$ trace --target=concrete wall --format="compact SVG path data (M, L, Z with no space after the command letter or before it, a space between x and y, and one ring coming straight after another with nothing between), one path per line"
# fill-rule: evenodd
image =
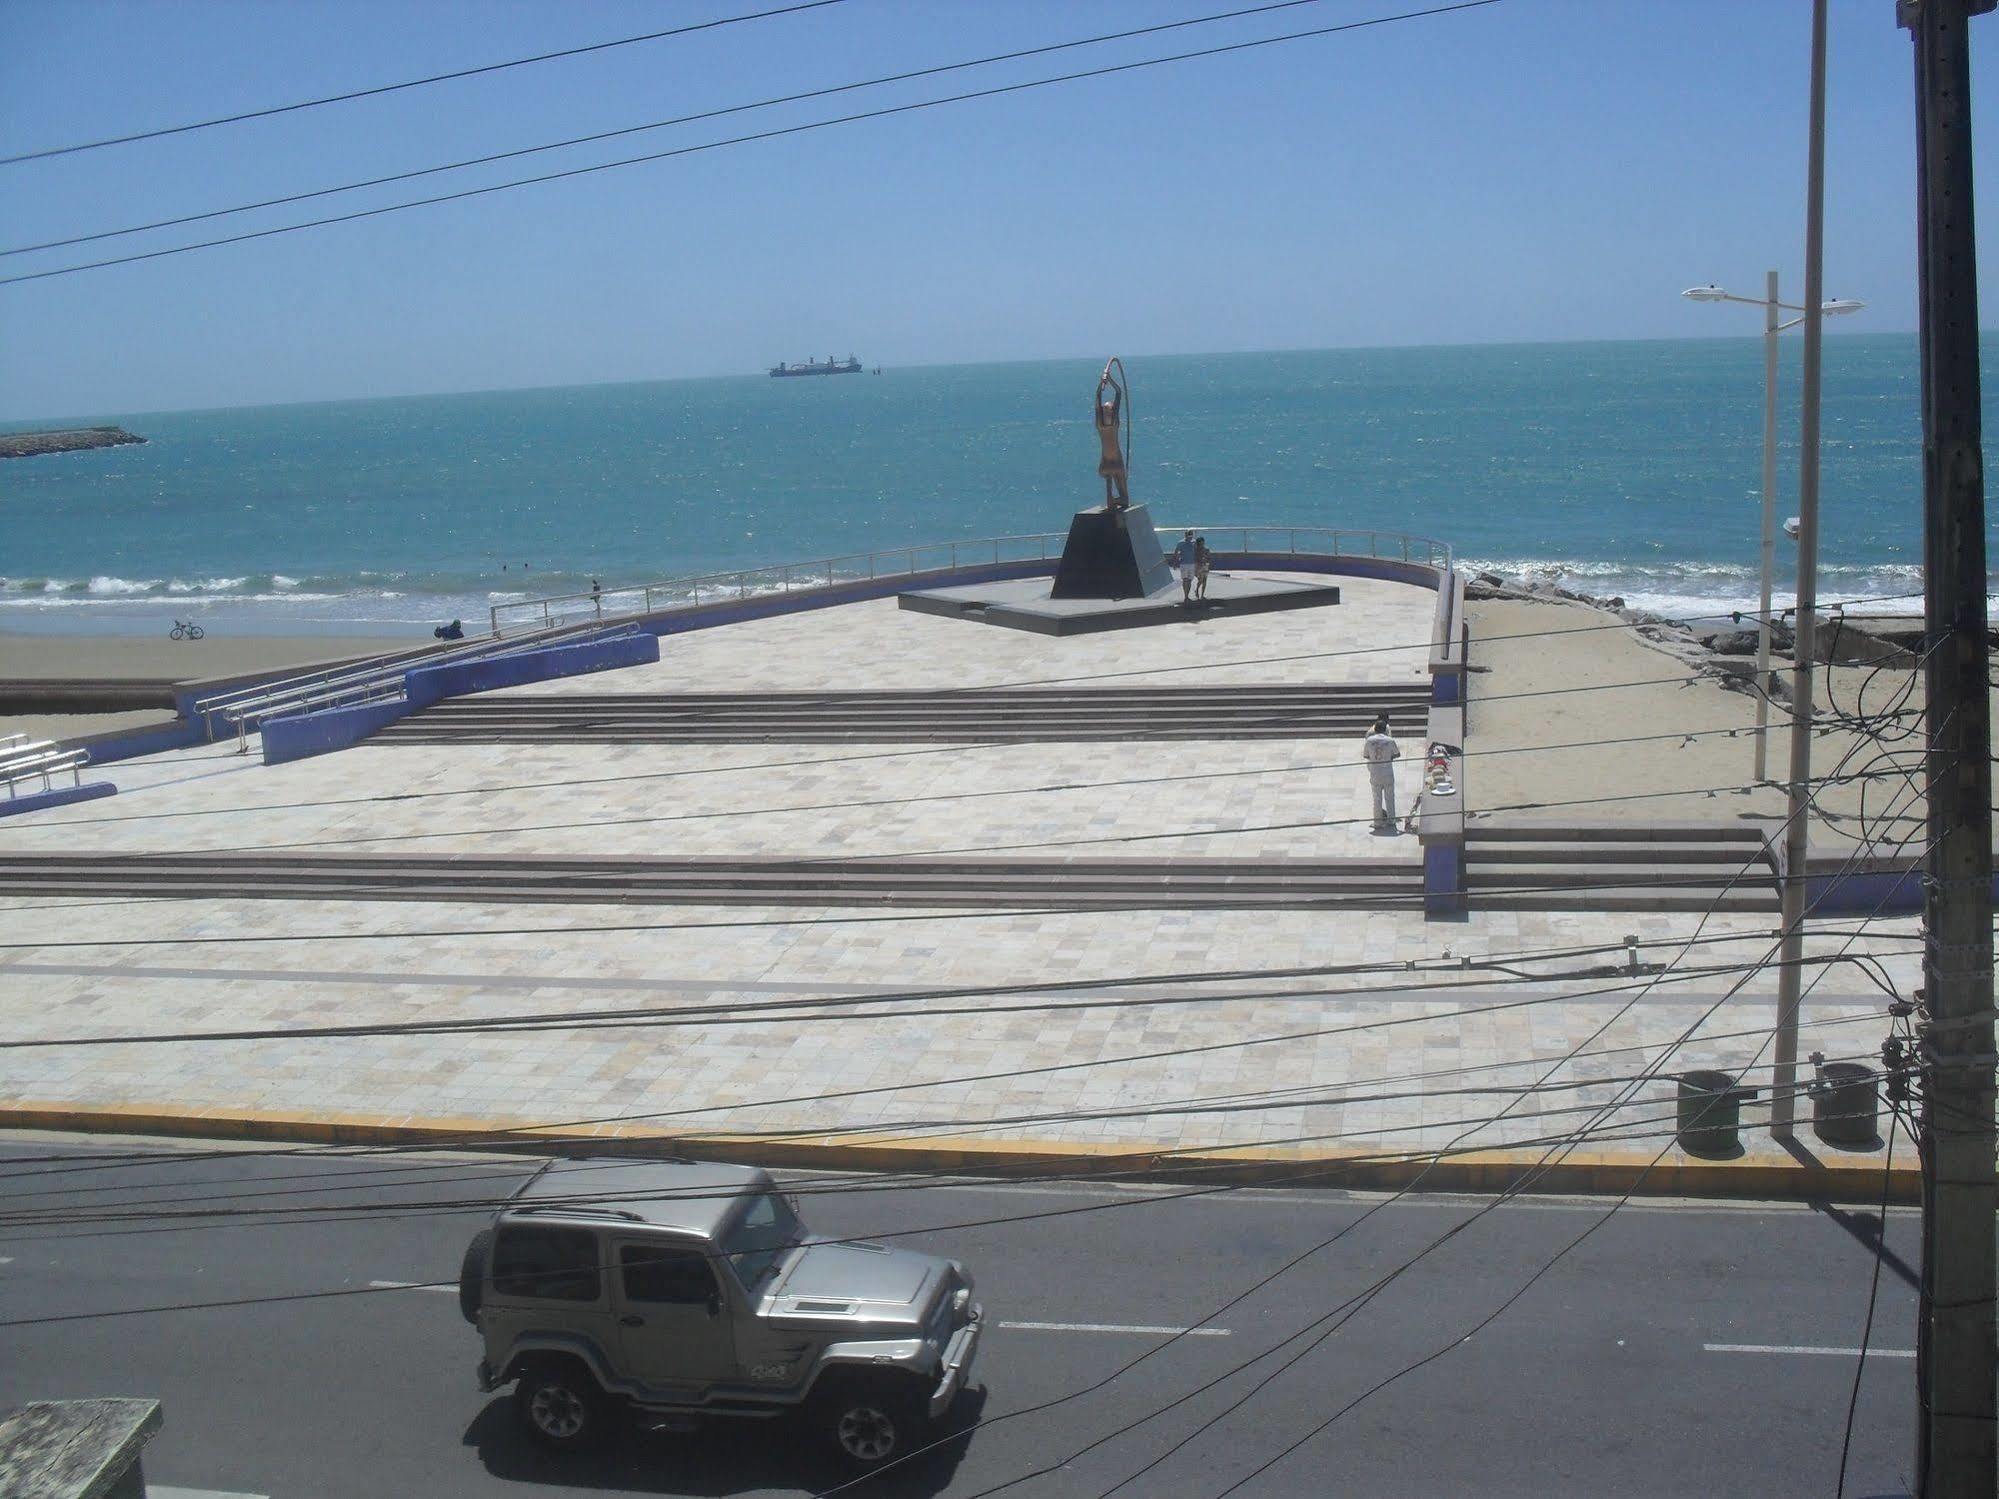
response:
M201 726L192 720L182 719L140 729L116 731L64 741L65 747L89 749L92 764L107 763L189 746L202 741Z
M659 637L641 630L597 640L413 670L405 674L405 690L412 712L444 698L639 664L656 663L660 658Z
M260 727L264 764L278 764L349 747L390 723L448 697L657 661L660 655L658 638L644 631L631 631L578 643L417 669L404 674L404 692L397 697L268 720Z
M402 718L412 711L408 700L401 696L268 720L260 726L263 762L268 765L288 762L349 747L386 725Z

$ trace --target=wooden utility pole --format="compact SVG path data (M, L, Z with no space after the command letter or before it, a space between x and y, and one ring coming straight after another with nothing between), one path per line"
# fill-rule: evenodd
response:
M1996 0L1898 0L1898 20L1913 33L1915 58L1925 518L1928 847L1924 960L1925 1023L1919 1045L1924 1149L1923 1290L1919 1311L1917 1492L1924 1499L1989 1499L1999 1491L1999 1341L1995 1341L1995 1184L1991 755L1986 563L1967 18L1992 10Z

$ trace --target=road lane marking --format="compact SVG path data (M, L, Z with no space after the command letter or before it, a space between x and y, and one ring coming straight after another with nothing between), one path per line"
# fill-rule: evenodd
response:
M455 1293L458 1289L456 1285L442 1284L418 1283L386 1280L371 1280L368 1284L370 1288L386 1290L391 1289L409 1289L448 1293Z
M1165 1336L1192 1336L1225 1337L1231 1335L1231 1330L1223 1328L1106 1324L1029 1321L1002 1321L995 1324L1001 1329Z
M240 1493L235 1491L220 1491L148 1484L144 1490L149 1499L267 1499L267 1496Z
M1703 1345L1705 1351L1715 1353L1843 1356L1858 1357L1864 1351L1857 1347L1844 1347L1797 1345L1758 1345L1709 1343ZM1915 1350L1882 1348L1868 1348L1865 1355L1876 1358L1915 1358Z

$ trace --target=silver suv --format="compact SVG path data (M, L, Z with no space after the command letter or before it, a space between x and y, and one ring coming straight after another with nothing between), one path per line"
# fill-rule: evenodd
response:
M627 1413L675 1430L708 1416L766 1417L800 1411L852 1465L876 1467L916 1448L962 1390L983 1326L970 1276L958 1262L872 1243L814 1241L767 1171L711 1164L576 1159L544 1167L468 1246L460 1281L461 1308L484 1338L478 1385L487 1392L514 1381L516 1412L534 1438L559 1449L589 1445Z

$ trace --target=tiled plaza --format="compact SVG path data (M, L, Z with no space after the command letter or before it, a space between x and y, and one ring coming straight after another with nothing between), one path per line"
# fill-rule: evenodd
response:
M1769 917L1492 912L1436 923L1408 910L1042 912L15 897L0 903L0 1041L250 1030L267 1038L0 1050L0 1101L486 1120L500 1127L620 1117L696 1132L850 1132L1186 1148L1232 1143L1395 1151L1445 1145L1510 1104L1471 1144L1523 1142L1571 1129L1651 1063L1750 1071L1767 1062L1775 977L1763 972L1729 994L1773 944ZM250 850L764 856L1014 850L1055 854L1419 858L1413 839L1371 837L1357 741L1328 739L1111 745L371 745L274 768L218 744L108 767L120 796L0 823L0 851ZM531 689L599 693L1089 682L1411 681L1423 665L1433 596L1415 588L1352 579L1340 608L1056 640L864 604L664 639L661 663ZM1827 966L1805 1008L1803 1051L1871 1055L1882 1035L1878 999L1859 972ZM1877 922L1859 939L1833 921L1812 950L1878 954L1901 980L1913 973L1913 922ZM313 1037L303 1031L501 1017L541 1016L550 1028L512 1033ZM1611 1123L1649 1154L1671 1126L1671 1086L1647 1081ZM1647 967L1639 980L1590 972L1623 965L1629 935ZM1547 1080L1588 1086L1521 1096L1570 1050L1580 1055Z

